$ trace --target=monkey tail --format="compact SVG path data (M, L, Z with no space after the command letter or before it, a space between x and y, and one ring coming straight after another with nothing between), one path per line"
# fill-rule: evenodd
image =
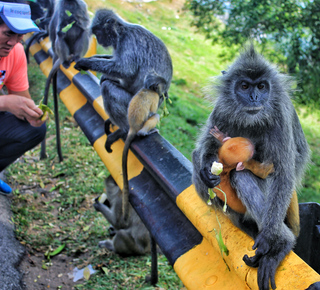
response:
M28 65L30 63L29 58L29 52L30 48L33 43L33 42L36 38L37 40L41 38L40 37L44 36L48 33L44 31L39 31L41 32L37 32L33 34L29 40L29 41L25 48L25 52L27 60Z
M129 213L129 190L128 171L127 164L128 154L129 148L136 134L133 134L130 130L127 136L127 138L125 142L125 147L124 145L122 160L123 186L122 197L123 195L122 202L122 214L125 221L129 220L128 219Z
M54 63L46 81L44 95L43 104L47 105L48 99L49 90L51 82L52 79L54 75L58 70L60 66L60 62L59 57Z

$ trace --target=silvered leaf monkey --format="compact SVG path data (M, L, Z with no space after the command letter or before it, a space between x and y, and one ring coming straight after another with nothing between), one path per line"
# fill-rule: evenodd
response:
M237 171L233 169L230 173L230 182L240 200L246 208L245 214L241 214L229 209L229 216L233 223L252 236L256 240L253 247L256 251L253 257L243 256L244 261L247 265L258 268L258 283L260 290L267 290L271 281L271 287L275 289L275 273L279 264L294 246L296 237L286 223L286 215L294 191L299 185L309 159L309 149L296 112L290 98L292 83L291 78L281 73L250 45L220 78L214 88L217 94L215 106L199 138L193 154L193 182L199 195L204 201L208 201L208 188L213 188L220 183L220 177L212 174L210 170L213 162L218 160L218 151L222 143L208 132L216 126L223 132L227 132L230 137L242 136L251 140L255 148L253 159L262 163L273 163L274 171L265 179L261 179L248 170ZM215 204L219 206L220 200L215 198ZM299 228L299 218L296 224L292 226ZM298 202L295 211L298 216Z

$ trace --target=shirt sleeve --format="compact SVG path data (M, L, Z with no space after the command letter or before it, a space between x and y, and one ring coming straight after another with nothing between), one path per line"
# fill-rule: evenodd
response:
M27 66L27 62L23 46L21 43L17 43L12 52L13 53L12 58L11 66L10 70L10 74L5 84L8 89L12 91L18 91L16 92L28 90L29 86L28 77Z

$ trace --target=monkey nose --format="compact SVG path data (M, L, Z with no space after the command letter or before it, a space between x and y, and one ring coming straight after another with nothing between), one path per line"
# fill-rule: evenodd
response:
M251 95L250 98L251 101L257 101L258 100L258 96Z

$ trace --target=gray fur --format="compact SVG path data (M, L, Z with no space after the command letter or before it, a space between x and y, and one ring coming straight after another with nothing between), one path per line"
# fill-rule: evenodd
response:
M220 183L220 177L212 175L210 171L212 162L217 160L218 149L221 145L208 131L216 125L222 132L227 132L230 137L242 136L250 139L255 146L255 154L253 158L261 162L273 162L275 171L267 179L263 180L255 176L247 170L235 172L231 172L231 182L241 200L248 210L244 216L229 209L229 215L233 223L255 238L256 255L251 258L245 255L244 260L249 266L258 267L258 283L260 289L269 289L269 280L275 289L274 276L278 265L295 244L295 237L291 231L284 222L293 191L299 186L309 158L309 149L297 115L290 99L291 87L291 78L280 73L274 66L270 64L251 46L245 50L231 66L227 72L220 76L218 83L213 89L217 95L215 106L199 138L193 154L193 179L197 192L204 201L208 201L208 187L212 188ZM245 107L236 88L236 83L243 78L255 80L266 80L268 89L264 94L264 100L251 101L249 96L247 102L254 108L263 108L254 115L247 112L249 105ZM215 199L215 205L220 205L219 201Z
M56 74L61 64L67 69L73 61L76 61L83 56L84 56L88 49L90 33L90 20L87 9L86 3L82 0L57 0L55 3L54 12L49 24L49 36L54 54L52 68L46 81L44 94L43 103L47 105L50 85L52 80ZM60 163L63 159L61 151L59 122L58 103L56 93L56 84L54 84L54 96L55 118L57 137L57 146ZM45 139L42 143L40 157L42 158L46 158L45 147ZM73 25L70 27L67 25Z
M37 2L45 12L45 15L41 18L39 20L39 24L36 24L43 29L47 30L52 16L54 11L54 9L55 3L54 5L55 0L37 0Z
M142 26L126 22L111 10L103 9L97 11L92 22L92 33L95 34L99 43L106 48L111 46L114 52L112 56L109 55L104 58L100 56L87 58L79 60L74 67L79 70L87 70L89 69L103 73L101 80L101 88L105 109L109 116L112 123L120 128L125 135L129 129L127 114L128 105L133 96L143 87L146 76L153 73L165 79L166 83L165 94L168 92L172 77L172 62L168 50L162 41ZM108 138L106 146L107 150L111 153L110 145L117 139L111 134Z
M69 67L71 62L75 61L84 56L89 46L90 26L90 20L87 9L86 3L82 0L56 0L53 15L49 25L49 35L52 45L53 52L55 53L54 63L59 58L61 63L66 67ZM75 21L71 28L67 32L63 32L63 28L74 21ZM71 17L65 12L67 11L71 12Z
M145 226L130 204L128 218L125 222L122 212L122 193L120 189L116 184L111 175L105 180L105 182L108 200L105 204L101 203L96 200L94 206L96 210L101 212L110 223L113 226L115 234L113 238L99 242L99 247L104 247L121 255L127 256L130 255L142 255L150 252L150 238L149 233Z
M56 0L53 15L49 25L49 36L51 41L54 54L53 61L53 65L46 82L44 96L44 103L46 104L48 96L51 80L58 70L61 64L67 68L70 66L71 62L75 61L84 56L88 49L90 34L90 19L87 10L87 6L85 2L81 0ZM72 23L74 21L73 25L67 32L63 32L63 30L67 25ZM71 16L68 16L67 11L71 12Z

